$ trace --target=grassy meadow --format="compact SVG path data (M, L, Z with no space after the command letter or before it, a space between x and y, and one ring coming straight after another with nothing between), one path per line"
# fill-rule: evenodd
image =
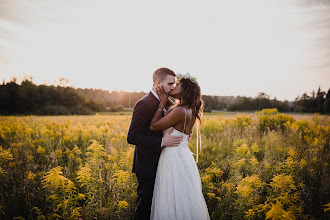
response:
M127 219L131 218L135 208L137 182L135 175L131 173L134 147L126 142L126 136L130 123L131 113L110 115L101 113L94 116L0 116L0 219ZM281 114L275 109L266 109L259 112L249 114L206 114L203 119L201 130L202 140L202 150L199 155L198 165L202 182L204 195L212 219L330 219L330 155L329 151L330 133L330 121L327 116L313 115L297 115ZM196 134L194 130L189 146L194 154L196 151Z

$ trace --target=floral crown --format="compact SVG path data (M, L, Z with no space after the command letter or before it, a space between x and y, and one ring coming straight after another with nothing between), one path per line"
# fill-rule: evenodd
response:
M196 77L189 76L191 75L188 73L183 74L177 73L176 75L178 82L182 79L187 79L191 81L196 84L198 84Z

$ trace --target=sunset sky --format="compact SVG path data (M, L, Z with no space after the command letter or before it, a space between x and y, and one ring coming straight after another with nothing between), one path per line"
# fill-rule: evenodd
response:
M69 79L73 86L83 88L99 88L108 90L149 91L152 85L152 74L158 67L167 67L178 73L188 72L198 78L203 94L215 95L254 96L259 92L264 92L279 99L292 101L304 92L310 92L319 88L326 91L330 88L330 0L284 0L178 1L156 1L62 0L0 0L0 80L8 81L14 76L20 79L26 74L32 76L36 84L48 83L53 84L62 77Z

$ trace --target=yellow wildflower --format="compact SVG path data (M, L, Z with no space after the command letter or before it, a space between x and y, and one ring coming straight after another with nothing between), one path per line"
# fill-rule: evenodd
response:
M289 153L290 157L294 158L298 157L298 155L297 151L292 148L289 148L288 155Z
M272 178L272 183L271 181L270 185L274 190L276 192L287 192L291 190L296 190L295 182L294 181L292 176L290 175L279 174Z
M267 212L266 217L266 219L281 220L281 219L294 220L295 218L292 212L291 211L287 212L283 209L283 205L278 201L276 201L276 204L273 204L271 209Z
M324 208L324 212L329 212L330 210L330 203L327 204L323 206L326 208Z
M302 158L300 162L300 167L302 168L306 166L307 164L306 160Z
M250 147L252 152L257 153L261 150L258 146L257 143L253 143L255 144L251 144L253 145Z
M128 203L125 201L119 201L117 206L118 206L119 209L124 209L128 207Z
M248 145L245 143L244 142L241 146L236 149L236 153L237 151L238 155L243 156L247 154L248 154L249 150Z
M250 164L254 166L254 165L258 164L258 160L254 157L253 156L250 160Z
M46 151L46 149L40 146L38 146L37 153L40 154L44 154Z
M213 199L217 196L213 193L209 193L207 194L209 198L209 199Z
M207 183L211 182L212 178L211 175L207 175L204 177L202 177L202 181L203 183Z

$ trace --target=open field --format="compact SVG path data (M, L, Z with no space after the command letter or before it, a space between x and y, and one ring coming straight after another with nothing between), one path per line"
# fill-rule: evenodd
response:
M238 114L239 115L245 114L247 115L251 115L253 119L257 120L257 116L255 112L213 112L211 113L204 113L205 116L221 116L224 118L236 118ZM310 121L314 119L315 114L311 113L303 113L305 114L299 113L283 113L283 114L291 116L296 120L306 120ZM330 122L330 116L328 115L321 115L317 114L319 118L328 122Z
M135 206L137 181L131 170L134 147L127 143L126 137L131 117L131 111L116 115L74 116L0 116L0 219L24 219L95 219L128 219L132 216ZM202 150L199 155L198 165L203 186L203 191L212 219L256 219L275 218L298 219L330 219L330 177L329 162L330 122L327 116L280 114L273 110L265 110L257 114L206 114L203 119L201 130L202 138ZM194 130L189 146L194 154L196 151L196 135Z
M256 115L255 111L251 112L232 112L222 111L218 111L216 112L206 112L205 111L204 116L221 116L224 118L236 118L237 115L245 114L247 115L251 115L253 119L257 119L257 115ZM294 119L299 120L312 120L315 115L314 113L284 113L282 114L293 116ZM98 112L97 115L131 115L132 113L132 111L124 111L120 112ZM324 117L325 119L325 120L330 122L330 119L329 115L321 115L317 114L319 118L323 119Z

